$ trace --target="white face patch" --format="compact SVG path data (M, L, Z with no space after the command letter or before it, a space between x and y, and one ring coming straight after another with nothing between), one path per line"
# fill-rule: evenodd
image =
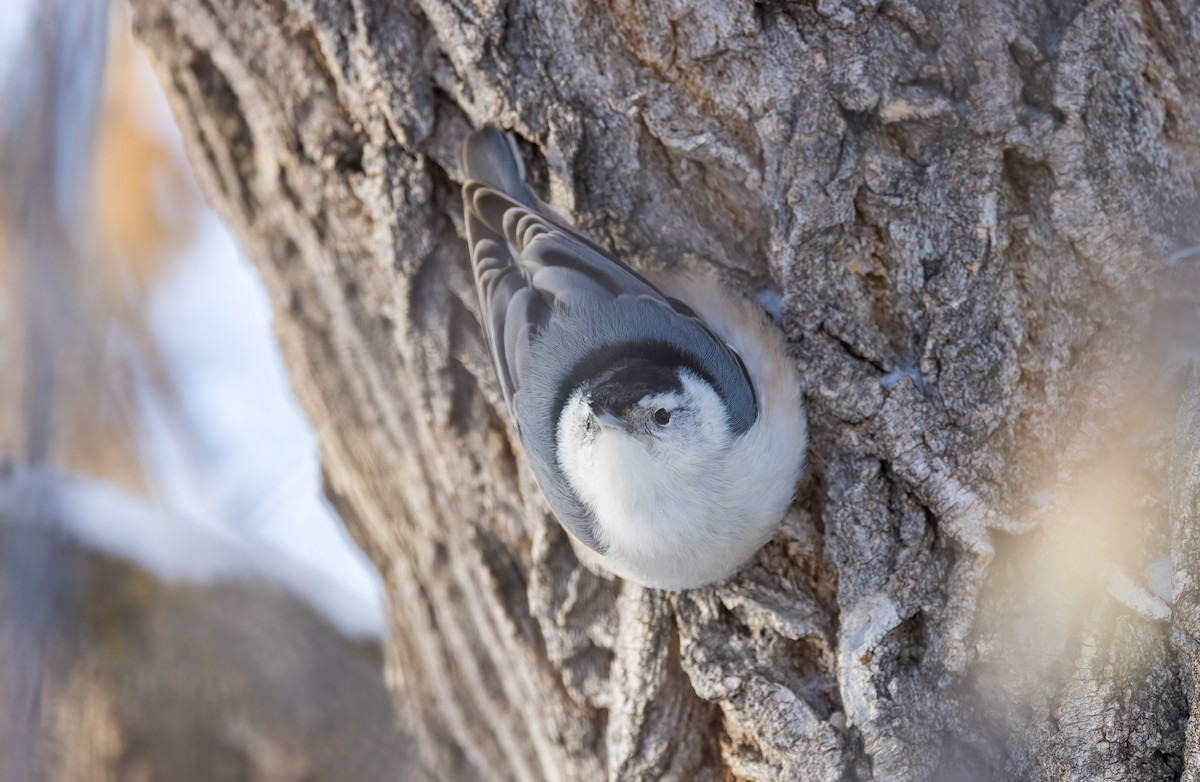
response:
M560 416L557 429L557 453L559 465L576 493L584 504L591 506L580 487L585 483L590 464L594 458L595 441L601 427L592 414L584 394L578 390L571 395Z
M628 415L629 420L627 432L632 436L643 441L648 447L653 447L655 440L670 437L673 432L685 427L688 413L685 395L673 392L644 396Z
M711 515L720 481L713 482L731 438L721 400L707 383L688 372L681 372L683 393L670 392L647 397L625 416L626 427L598 425L582 392L574 392L559 418L558 437L558 461L578 498L593 512L599 523L598 534L606 545L634 546L645 552L669 552L682 540L695 520ZM659 409L671 413L666 425L654 421Z
M719 397L709 384L688 371L680 370L680 377L683 388L683 393L668 393L647 397L642 406L645 417L656 425L650 427L654 437L653 449L665 458L676 460L685 453L698 449L705 451L718 450L726 445L729 439L728 422L725 409ZM656 416L660 410L669 415L667 424L658 424Z

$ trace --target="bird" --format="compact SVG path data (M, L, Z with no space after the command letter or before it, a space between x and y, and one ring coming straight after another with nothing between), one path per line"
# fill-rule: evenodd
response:
M713 276L673 274L650 280L579 232L532 192L514 137L491 125L467 134L460 149L464 224L485 338L505 402L542 493L581 558L637 585L679 591L721 581L739 570L774 534L792 501L806 461L807 427L801 380L781 332L755 304L732 293Z

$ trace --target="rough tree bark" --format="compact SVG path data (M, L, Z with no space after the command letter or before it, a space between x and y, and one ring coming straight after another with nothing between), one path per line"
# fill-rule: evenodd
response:
M1194 600L1197 428L1170 440L1173 389L1142 388L1135 406L1125 380L1163 374L1143 339L1164 273L1194 285L1194 264L1162 262L1194 238L1200 123L1200 12L1185 0L734 2L615 0L606 4L420 0L135 0L135 29L153 51L203 188L259 268L275 303L277 330L297 393L319 432L329 495L388 582L392 620L387 666L398 705L421 727L425 766L438 778L597 779L1167 779L1200 777L1192 709L1200 620ZM643 590L585 570L550 517L515 441L482 344L461 228L455 148L468 127L487 121L515 129L552 203L596 238L640 267L715 264L749 295L779 293L785 328L806 381L813 429L809 474L782 531L743 574L720 586L675 595Z

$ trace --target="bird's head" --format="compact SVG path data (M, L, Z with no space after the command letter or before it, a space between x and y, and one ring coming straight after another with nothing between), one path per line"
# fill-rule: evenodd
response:
M728 413L718 393L710 383L689 367L664 364L650 359L634 358L621 361L584 383L577 392L583 404L575 406L584 432L598 449L613 451L627 457L646 456L651 463L642 465L650 469L666 468L682 479L681 468L689 464L702 473L704 460L729 441ZM635 458L630 467L646 460Z

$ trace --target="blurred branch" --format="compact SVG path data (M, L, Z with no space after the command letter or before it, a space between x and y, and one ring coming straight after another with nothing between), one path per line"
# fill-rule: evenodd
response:
M92 163L101 102L106 47L108 0L49 0L39 4L28 39L2 95L6 118L0 130L0 188L10 196L3 222L7 228L9 273L15 283L8 287L15 306L23 309L23 359L25 384L21 396L26 425L22 454L28 463L43 463L52 456L59 363L65 340L77 336L82 258L90 253L90 204ZM20 339L9 331L9 339Z
M4 282L0 309L0 457L29 464L50 464L106 478L132 489L145 489L138 439L139 395L153 395L170 410L174 400L143 318L147 291L140 283L153 263L161 264L176 234L163 230L154 191L182 191L167 155L127 119L133 106L107 98L106 82L125 59L127 16L104 0L53 0L37 4L24 45L0 92L5 110L0 123L0 277Z

